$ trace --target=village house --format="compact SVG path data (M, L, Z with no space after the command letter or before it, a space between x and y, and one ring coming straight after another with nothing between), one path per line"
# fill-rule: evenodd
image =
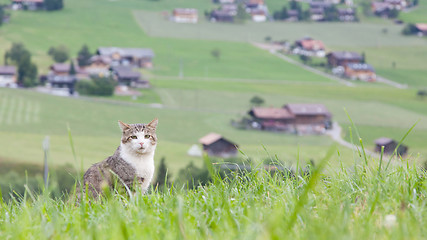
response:
M376 1L372 2L371 7L373 13L378 16L384 17L388 17L390 11L395 9L399 11L400 11L404 9L408 6L408 4L406 0L385 0L381 1Z
M376 74L374 69L370 64L362 63L349 63L344 67L345 71L344 76L353 80L358 80L371 82L376 81Z
M255 129L263 130L276 131L281 131L294 132L294 128L293 124L294 122L295 116L286 109L284 108L271 108L253 107L248 113L252 118L251 127Z
M209 155L208 156L225 158L236 157L238 153L238 146L234 143L226 139L219 134L215 133L209 133L209 134L199 139L199 141L202 145L203 147L203 151L207 153Z
M331 52L326 55L328 62L329 66L334 67L341 66L345 66L349 63L360 63L363 61L363 57L359 54L355 52L350 52L344 51L342 52Z
M310 15L310 19L313 21L323 21L325 16L323 15L325 15L324 10L323 8L311 8L309 9Z
M17 70L15 66L0 66L0 87L13 87L11 88L17 87Z
M322 41L318 40L315 40L309 37L305 37L305 38L295 41L294 46L292 53L295 54L309 56L324 57L325 55L325 47Z
M237 4L223 4L220 9L223 11L227 12L231 15L235 16L237 15L237 11L238 7Z
M323 104L316 104L296 103L291 104L286 104L283 108L287 110L295 116L294 123L295 129L298 134L324 134L325 130L331 128L332 124L332 114L328 110Z
M389 154L387 155L393 154L393 153L398 145L398 144L399 143L392 139L384 137L382 137L375 140L375 152L381 153L381 149L383 145L384 147L384 154ZM408 150L408 147L402 144L401 144L396 151L396 152L398 156L402 156L406 154Z
M348 8L344 9L338 9L339 20L342 22L353 22L357 20L356 17L356 13L354 9L352 8Z
M248 114L251 118L248 124L249 124L248 128L271 131L284 132L302 135L307 134L323 134L328 129L332 127L332 115L323 104L287 104L281 108L271 108L256 107L251 109Z
M89 59L89 65L84 67L84 70L90 75L97 75L108 76L111 63L111 58L105 56L95 55Z
M146 80L142 79L142 77L141 73L133 71L131 67L127 66L114 66L110 68L112 69L111 70L113 78L119 83L117 84L127 86L138 88L148 88L150 87L150 83Z
M260 9L255 10L251 11L251 15L252 21L257 22L264 22L268 19L267 18L265 11Z
M417 35L420 36L427 36L427 23L417 23L416 25L415 23L415 28L416 28L418 32Z
M299 20L299 12L296 10L287 10L288 19L287 17L286 21L295 22Z
M177 8L173 10L172 15L172 21L179 23L197 23L198 21L198 11L197 9L189 8Z
M23 9L30 10L39 10L44 9L44 0L13 0L12 3L12 9L15 10Z
M211 13L209 18L211 22L234 22L235 13L234 15L232 12L221 10L213 10Z
M101 47L97 49L97 55L104 57L109 57L111 60L111 65L114 66L120 65L129 66L133 66L143 68L152 68L152 60L154 56L154 52L150 49L146 48L129 48L107 47Z

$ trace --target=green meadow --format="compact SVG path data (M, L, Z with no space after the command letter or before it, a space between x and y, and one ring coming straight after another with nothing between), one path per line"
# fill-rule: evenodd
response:
M425 60L427 45L425 39L414 37L406 37L400 34L402 26L392 24L386 21L354 23L282 23L278 22L235 24L215 24L207 22L202 18L199 24L192 25L171 23L165 16L175 7L195 7L200 13L215 6L208 1L171 0L153 1L137 1L129 0L111 1L97 0L89 1L66 1L65 9L58 12L31 12L13 11L11 22L0 28L0 54L7 50L13 42L23 42L32 53L41 73L45 73L52 62L46 53L50 46L66 45L74 55L84 43L93 51L100 46L149 47L155 51L154 70L142 70L151 80L154 89L142 91L143 96L136 100L124 97L81 99L68 99L42 95L29 91L1 90L1 126L1 158L25 162L38 162L42 160L41 142L46 135L51 137L52 146L50 157L52 163L83 162L85 166L102 159L112 153L117 146L119 135L117 120L132 122L148 121L155 117L160 117L158 158L165 156L168 162L176 171L190 161L200 163L200 159L187 156L186 151L201 137L210 132L218 132L237 143L248 156L261 159L271 154L276 154L291 165L297 161L317 160L333 142L327 136L288 136L279 134L237 130L230 127L230 120L243 117L250 107L249 101L255 94L264 97L267 106L281 106L289 102L323 102L332 112L335 118L344 128L343 137L349 139L349 122L345 110L350 114L365 139L366 147L372 149L374 139L383 135L399 139L416 121L420 120L413 134L406 140L413 154L422 153L421 162L425 155L423 136L427 136L425 99L416 98L416 89L398 90L380 85L357 84L350 88L286 62L263 50L254 47L249 43L253 41L261 42L267 35L277 40L285 39L291 41L308 35L323 40L330 50L350 50L365 52L368 62L372 63L381 75L416 88L425 86ZM67 125L71 129L79 159L74 159L69 144ZM220 56L217 60L210 54L213 49L220 50ZM280 9L281 2L269 1L273 9ZM342 147L341 151L351 156L351 151ZM157 108L145 104L158 103Z

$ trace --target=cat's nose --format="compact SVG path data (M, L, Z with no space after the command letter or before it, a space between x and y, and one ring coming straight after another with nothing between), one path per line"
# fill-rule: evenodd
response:
M143 142L138 143L141 145L142 148L144 143Z

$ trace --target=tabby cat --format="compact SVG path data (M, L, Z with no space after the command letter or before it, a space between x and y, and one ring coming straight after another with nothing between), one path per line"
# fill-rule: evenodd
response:
M157 143L156 129L159 120L156 118L148 124L127 124L119 121L119 125L122 131L121 143L113 155L100 162L93 165L85 172L83 181L84 185L84 189L88 189L93 198L99 197L105 187L113 188L114 184L126 185L126 188L131 189L135 186L142 190L144 194L149 187L154 173L154 155Z

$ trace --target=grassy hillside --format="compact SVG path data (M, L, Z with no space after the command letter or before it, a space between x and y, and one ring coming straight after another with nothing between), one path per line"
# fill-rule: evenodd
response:
M415 8L407 12L401 12L399 15L399 19L400 19L405 22L412 23L427 23L427 13L426 15L427 9L427 1L423 0L419 0L419 5Z
M32 199L28 193L22 202L0 203L0 238L5 239L74 239L132 239L136 238L163 239L328 239L422 239L426 230L425 220L426 212L425 183L426 173L422 170L413 167L411 162L403 162L385 169L386 162L380 163L376 158L369 166L361 165L356 166L357 171L351 172L341 169L325 176L321 172L324 163L314 170L310 178L287 179L277 175L272 177L268 173L261 171L254 172L227 180L217 180L205 187L200 186L195 190L183 190L178 187L169 191L153 192L144 196L137 194L130 198L125 196L115 195L107 198L102 204L82 202L81 206L75 206L72 201L68 202L52 199L45 195Z

